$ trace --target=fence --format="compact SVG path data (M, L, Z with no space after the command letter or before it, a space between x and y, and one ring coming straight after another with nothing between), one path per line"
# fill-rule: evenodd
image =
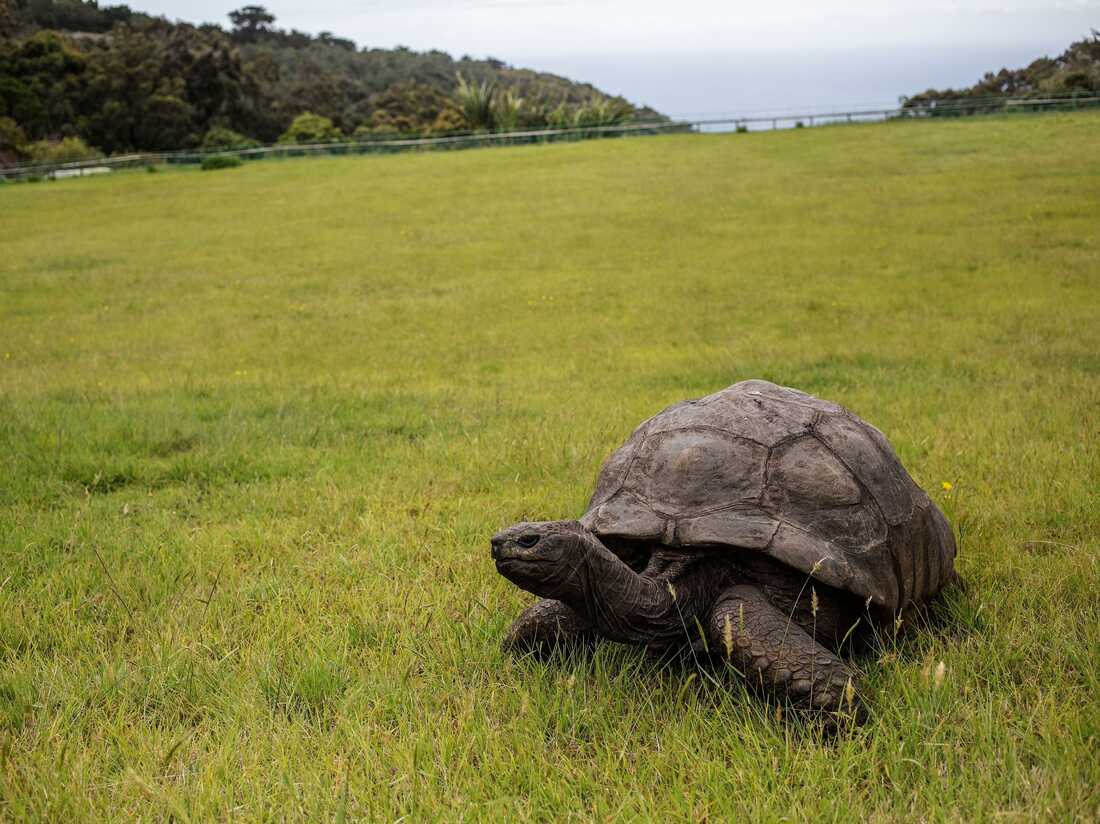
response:
M954 117L1001 113L1030 113L1048 111L1064 111L1100 107L1100 96L1091 94L1041 98L976 97L938 100L890 107L828 112L824 111L796 114L775 113L690 121L695 130L728 129L731 125L738 130L761 127L775 129L785 126L807 126L901 119L913 119L935 117Z
M690 120L676 120L556 129L456 134L444 136L314 144L281 144L245 149L192 150L130 154L70 162L18 164L0 168L0 180L12 180L73 177L113 170L160 165L195 165L211 154L231 154L247 160L315 155L348 155L441 150L675 133L715 131L738 131L786 126L805 126L916 118L963 116L994 113L1058 111L1100 107L1100 96L1034 98L974 98L937 101L912 107L901 106L822 113L752 115Z

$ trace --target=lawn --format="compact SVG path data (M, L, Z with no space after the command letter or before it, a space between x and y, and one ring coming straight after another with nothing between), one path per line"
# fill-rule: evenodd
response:
M0 819L17 821L184 820L821 820L1094 820L1100 809L1100 116L1082 114L837 127L735 135L675 136L450 153L260 162L217 172L185 170L0 187ZM748 377L763 377L841 402L886 432L911 472L953 520L967 588L947 597L942 628L886 641L857 663L873 707L867 727L830 741L730 683L721 689L688 669L664 669L622 646L545 665L504 657L498 640L530 598L495 573L487 548L495 529L523 518L570 518L582 513L600 462L646 416Z

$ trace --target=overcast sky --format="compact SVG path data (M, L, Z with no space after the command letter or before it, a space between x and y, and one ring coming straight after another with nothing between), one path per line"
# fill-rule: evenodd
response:
M1054 39L1060 42L1087 34L1090 25L1100 28L1100 0L822 0L677 0L343 0L270 0L263 4L278 17L278 26L314 32L328 30L366 45L386 47L401 44L418 49L438 48L458 54L497 55L520 59L529 54L680 53L704 50L748 49L755 50L814 46L834 49L886 44L915 46L930 42L984 45L1026 45ZM206 0L131 0L132 7L180 19L225 23L228 11L246 3Z
M513 64L565 74L673 113L719 108L728 111L738 100L715 100L718 91L752 84L761 100L779 98L792 103L800 90L811 89L814 101L829 95L832 103L873 96L884 99L938 85L970 85L987 69L1021 65L1042 54L1057 55L1071 42L1100 27L1100 0L679 0L266 0L257 0L277 17L277 26L315 33L326 30L371 47L408 46L417 50L440 49L455 55L494 56ZM227 25L227 13L251 0L126 0L131 7L170 18ZM851 54L865 53L870 64L860 69L852 64ZM706 76L714 86L708 90L699 83Z

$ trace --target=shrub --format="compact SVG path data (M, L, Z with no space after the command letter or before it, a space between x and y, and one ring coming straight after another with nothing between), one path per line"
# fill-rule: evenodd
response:
M442 109L431 126L430 131L436 133L447 133L468 130L470 126L465 116L460 110L453 106L449 106Z
M352 139L358 142L366 142L395 139L402 137L402 134L398 128L391 123L385 123L380 125L375 125L363 124L357 127L352 136Z
M255 148L261 146L260 142L230 129L222 127L214 127L207 132L201 143L201 147L208 150L223 149L230 149L237 150Z
M330 118L306 112L296 117L290 126L280 137L278 142L282 144L308 144L313 143L336 142L342 140L344 136L340 129L336 127Z
M360 124L356 128L351 136L353 141L368 141L374 138L377 131L368 124Z
M402 134L411 135L420 132L420 122L415 116L398 112L375 111L371 116L370 125L374 133L389 134Z
M44 163L60 163L93 159L101 156L100 152L87 144L80 137L67 137L60 141L42 140L24 146L24 151L32 160Z
M23 130L11 117L0 117L0 154L7 154L18 156L22 154L26 140Z
M235 155L219 154L205 156L202 162L201 169L205 171L240 167L242 163L241 159Z

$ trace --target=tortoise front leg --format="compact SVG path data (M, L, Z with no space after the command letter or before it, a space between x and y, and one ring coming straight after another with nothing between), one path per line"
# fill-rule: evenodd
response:
M503 642L503 648L508 652L519 654L533 653L537 658L547 659L556 649L586 649L594 645L597 635L593 627L574 610L560 601L543 598L522 612L512 625Z
M788 616L774 606L758 588L747 585L736 585L724 591L712 609L707 626L708 645L711 653L733 664L756 686L787 700L800 709L829 713L831 722L848 714L861 724L867 716L857 693L855 676L842 660L817 642Z

